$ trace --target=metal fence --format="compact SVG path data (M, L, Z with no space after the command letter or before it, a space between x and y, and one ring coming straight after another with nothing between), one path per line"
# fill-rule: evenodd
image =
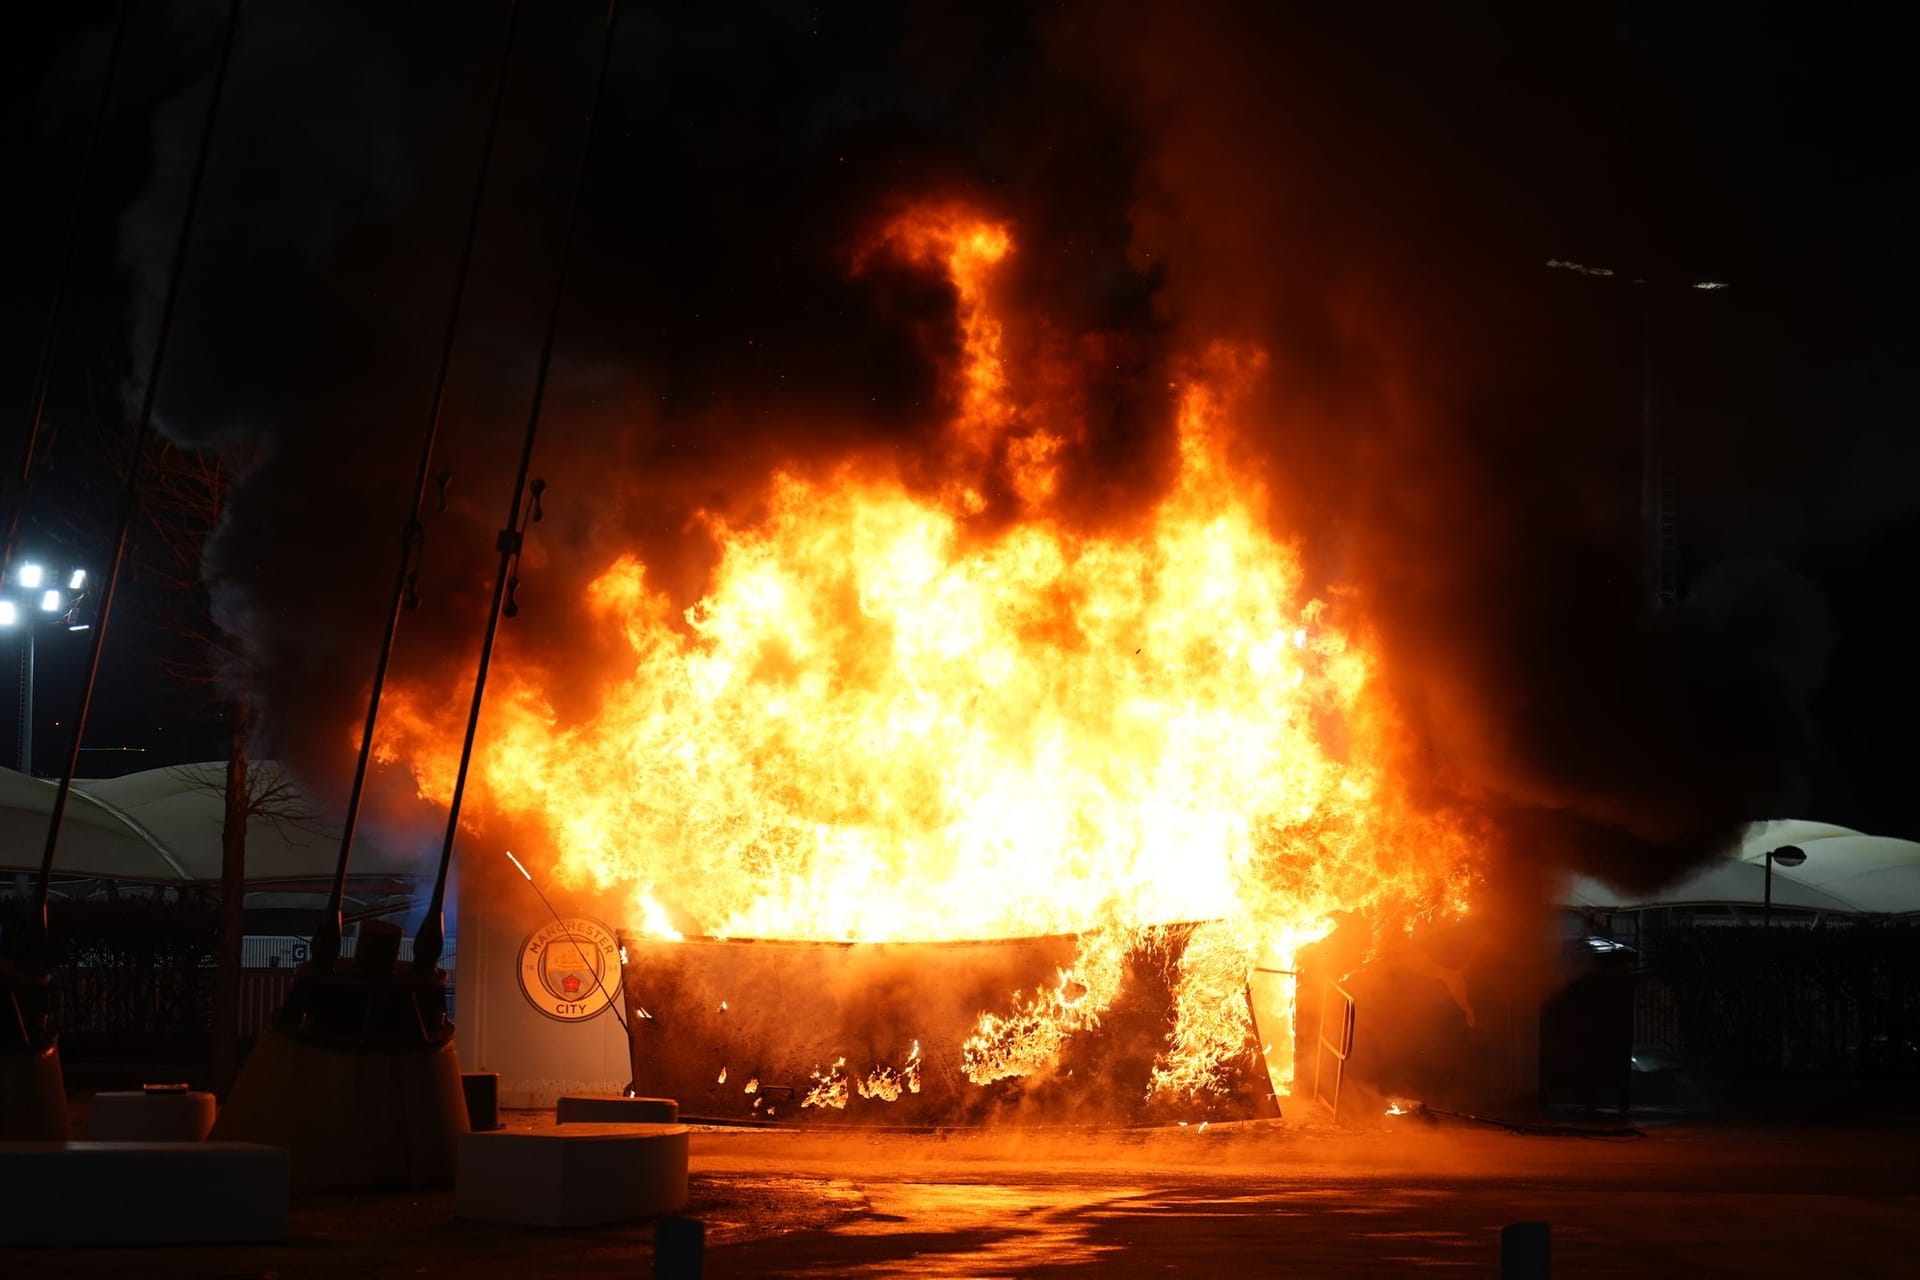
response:
M307 936L296 934L263 934L244 937L242 945L242 966L248 969L292 969L308 960L310 953L310 941ZM347 959L355 955L358 938L358 929L351 929L341 943L340 954ZM398 947L398 957L403 963L412 959L413 940L411 936L403 936ZM454 938L448 937L442 959L442 968L452 971Z
M1633 1043L1636 1048L1653 1049L1677 1055L1684 1051L1685 1041L1678 1001L1671 986L1657 977L1644 977L1637 983L1634 994L1633 1017Z
M146 897L56 904L51 1012L62 1037L62 1056L74 1061L170 1063L204 1063L210 1055L216 973L217 917L212 898L160 898ZM298 965L306 959L307 939L291 935L254 935L243 939L239 992L239 1034L245 1043L266 1029L285 1001ZM0 922L15 923L23 906L16 900L0 898ZM357 934L351 932L341 951L351 958ZM451 938L443 966L451 972L455 962ZM402 942L401 959L411 958L411 939Z
M1726 928L1680 930L1665 935L1649 948L1646 968L1636 988L1633 1013L1635 1046L1666 1051L1698 1071L1725 1076L1827 1076L1920 1079L1920 925L1902 921L1836 929Z

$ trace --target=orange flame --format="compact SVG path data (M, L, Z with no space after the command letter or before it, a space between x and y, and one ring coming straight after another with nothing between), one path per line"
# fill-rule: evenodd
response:
M989 451L1011 418L1007 377L1002 354L1003 325L992 306L990 289L995 269L1013 248L1007 227L979 220L957 206L932 206L912 210L888 224L869 253L888 252L916 265L942 267L955 288L964 359L957 378L960 387L959 410L951 429L959 444L979 452Z
M848 1081L845 1073L846 1059L842 1056L823 1072L817 1066L812 1073L813 1086L801 1103L803 1109L811 1107L844 1109L848 1101Z
M1065 932L1082 936L1080 954L1056 986L985 1013L962 1055L975 1082L1046 1071L1067 1038L1096 1024L1118 994L1128 948L1159 927L1198 920L1175 975L1176 1026L1154 1076L1155 1088L1193 1095L1218 1086L1224 1066L1253 1052L1245 992L1253 965L1291 971L1297 949L1330 931L1334 911L1460 905L1461 837L1406 803L1389 770L1396 725L1365 643L1305 591L1296 549L1273 533L1264 486L1233 459L1243 391L1262 374L1259 352L1222 346L1203 355L1177 389L1178 475L1128 533L1087 534L1050 506L1059 442L1079 437L1076 425L1025 422L1002 357L994 274L1014 250L1007 227L943 205L893 221L869 250L945 271L956 292L962 346L951 438L961 457L1003 453L1014 472L1024 518L988 531L970 524L982 501L970 483L931 496L914 491L883 457L855 456L822 473L785 470L767 478L763 515L749 522L702 518L720 553L704 598L682 612L650 585L647 565L623 554L591 583L587 608L631 649L587 719L560 724L542 694L543 672L516 656L490 703L468 809L546 833L564 883L627 895L626 920L659 937L692 927L711 935L834 940L973 939ZM396 697L383 758L407 760L424 797L446 799L459 694L433 708L414 687ZM844 1060L818 1074L806 1106L845 1106ZM1291 1042L1268 1046L1268 1065L1281 1092L1291 1079Z

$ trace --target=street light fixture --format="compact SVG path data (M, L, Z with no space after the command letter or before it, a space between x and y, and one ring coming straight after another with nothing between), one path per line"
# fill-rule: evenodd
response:
M39 560L29 559L20 563L0 585L0 632L19 633L21 702L16 766L22 774L32 775L36 636L39 629L59 625L69 632L88 631L92 623L78 614L86 597L87 570L78 567L56 572ZM64 591L57 585L63 581L68 585Z
M1763 927L1771 927L1771 883L1774 864L1789 868L1800 866L1806 861L1806 854L1800 847L1787 845L1769 851L1764 855L1765 871L1763 906Z
M1717 293L1731 288L1730 282L1718 279L1653 279L1603 266L1552 258L1544 264L1547 268L1635 287L1641 293L1642 365L1641 414L1642 454L1643 581L1652 608L1665 608L1677 599L1679 590L1678 515L1670 468L1669 448L1655 418L1653 313L1656 307L1687 291Z

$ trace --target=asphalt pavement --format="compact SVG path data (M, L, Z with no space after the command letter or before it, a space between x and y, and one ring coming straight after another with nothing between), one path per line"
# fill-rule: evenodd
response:
M1535 1136L1407 1119L1361 1130L1277 1122L1133 1131L1042 1130L950 1131L696 1129L692 1143L690 1214L706 1228L706 1276L1388 1276L1432 1273L1497 1276L1499 1228L1524 1219L1552 1224L1554 1276L1886 1277L1920 1275L1920 1163L1912 1129L1671 1127L1632 1137ZM451 1192L416 1195L303 1198L295 1203L293 1241L277 1247L16 1251L0 1264L4 1276L309 1277L552 1277L569 1280L652 1276L653 1223L577 1232L503 1227L456 1220ZM551 1124L550 1114L519 1113L515 1127Z

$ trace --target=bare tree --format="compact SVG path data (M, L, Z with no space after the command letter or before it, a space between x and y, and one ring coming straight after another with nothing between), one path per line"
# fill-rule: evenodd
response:
M298 792L279 770L259 768L250 756L254 709L247 693L240 642L216 621L206 570L207 544L220 526L232 486L252 459L241 451L191 450L164 442L158 445L143 498L143 525L137 547L135 569L159 589L156 603L135 621L163 634L166 642L155 647L154 664L174 683L202 700L206 709L226 721L227 757L222 784L221 876L211 1054L214 1089L223 1094L238 1072L240 995L248 822L257 818L305 822L313 820Z

